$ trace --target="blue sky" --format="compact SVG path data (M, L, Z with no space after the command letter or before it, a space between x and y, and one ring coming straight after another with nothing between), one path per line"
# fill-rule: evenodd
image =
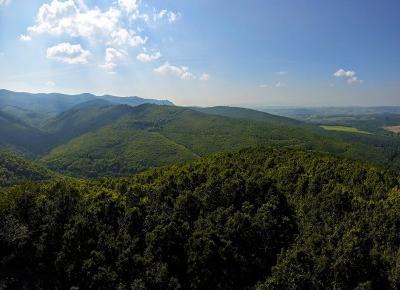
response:
M168 99L180 105L301 106L400 105L400 2L396 0L326 0L255 0L249 1L229 0L113 0L54 0L50 1L0 0L0 87L19 91L111 94L125 96L137 95L142 97Z

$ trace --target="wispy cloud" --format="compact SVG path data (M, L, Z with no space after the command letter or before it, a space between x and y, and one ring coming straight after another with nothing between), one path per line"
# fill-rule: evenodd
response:
M84 64L88 63L88 59L90 55L89 51L83 49L79 43L74 45L69 43L61 43L55 46L47 48L47 58L59 61L64 63L71 64Z
M157 60L162 56L160 52L157 52L149 54L147 53L141 53L137 55L137 60L138 60L145 63L150 62Z
M0 0L0 6L5 5L7 5L11 3L11 0Z
M170 23L174 23L175 22L181 17L180 13L173 12L165 9L158 12L154 13L153 18L154 21L165 19Z
M123 50L121 50L113 48L107 48L106 50L105 57L105 61L104 65L99 66L105 69L110 73L114 74L118 63L120 62L126 57L127 53Z
M201 81L206 81L210 80L211 77L210 74L204 73L199 77L200 82Z
M31 36L27 35L20 35L19 40L23 41L24 42L30 42L32 40Z
M211 76L209 74L203 73L199 78L189 70L189 68L184 66L180 66L172 65L167 62L153 70L158 74L166 76L170 75L171 76L175 76L180 78L183 80L193 80L198 79L202 81L206 81L210 79Z
M47 81L45 85L48 87L53 88L51 87L55 87L55 85L56 85L54 81Z

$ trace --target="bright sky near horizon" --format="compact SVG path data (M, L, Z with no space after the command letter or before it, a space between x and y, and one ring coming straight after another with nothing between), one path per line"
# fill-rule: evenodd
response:
M149 98L168 99L179 105L299 106L394 105L400 105L400 0L338 0L334 1L308 0L132 0L0 0L0 87L16 91L108 94Z

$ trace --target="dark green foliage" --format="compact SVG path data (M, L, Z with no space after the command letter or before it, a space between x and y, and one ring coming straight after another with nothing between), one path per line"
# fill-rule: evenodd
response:
M9 152L4 150L0 152L0 187L5 186L9 186L27 181L37 181L49 179L55 175L45 168L31 161L26 159L19 155L13 152Z
M14 117L6 113L0 111L0 148L7 147L12 147L25 152L43 152L41 146L46 140L46 136L39 130L28 125Z
M267 145L323 151L347 156L356 159L366 160L395 167L399 164L400 159L393 158L398 151L395 147L383 147L379 140L362 139L360 143L353 139L327 134L324 130L292 120L246 109L222 107L201 110L210 114L201 113L187 108L167 106L142 105L137 107L121 106L110 106L106 104L92 104L92 106L79 107L61 114L47 123L46 127L50 132L53 146L62 143L40 159L52 169L75 176L89 177L111 175L126 175L133 174L153 166L160 166L189 160L220 151L229 151L247 147L263 146ZM221 115L237 116L230 118Z
M361 163L310 152L262 148L210 156L185 165L151 170L130 178L104 178L88 181L57 181L41 184L27 184L4 191L0 198L0 287L21 288L69 289L75 287L86 289L255 289L397 289L400 282L400 237L400 192L397 178L375 167Z

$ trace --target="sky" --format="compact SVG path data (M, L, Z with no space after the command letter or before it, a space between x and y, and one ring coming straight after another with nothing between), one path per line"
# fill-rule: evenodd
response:
M31 92L57 92L73 94L88 92L101 95L107 94L172 100L177 105L195 105L199 106L228 105L255 107L280 106L369 106L400 105L400 0L216 0L37 0L0 0L0 88Z

